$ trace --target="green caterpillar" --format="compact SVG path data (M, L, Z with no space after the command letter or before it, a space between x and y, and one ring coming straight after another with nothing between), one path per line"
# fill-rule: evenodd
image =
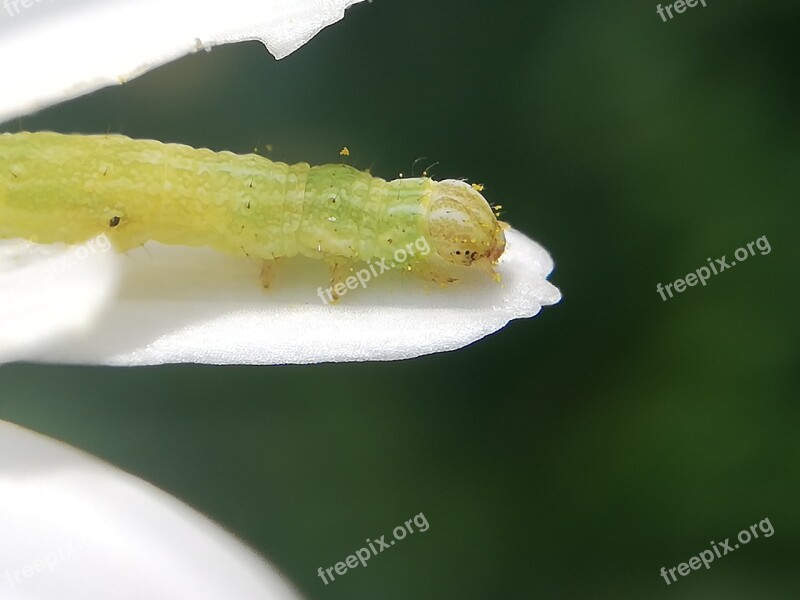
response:
M24 238L37 243L82 243L105 232L115 248L123 252L152 240L172 245L208 246L224 253L253 256L267 261L299 255L327 260L334 268L368 260L390 260L399 249L409 249L422 238L434 251L423 255L411 251L408 263L392 264L394 268L419 271L437 281L451 281L452 266L480 266L496 277L493 267L505 249L504 227L482 195L470 185L458 180L434 181L428 177L396 179L390 182L343 164L318 165L277 163L255 154L240 155L148 140L136 140L120 135L67 135L43 132L0 134L0 238Z

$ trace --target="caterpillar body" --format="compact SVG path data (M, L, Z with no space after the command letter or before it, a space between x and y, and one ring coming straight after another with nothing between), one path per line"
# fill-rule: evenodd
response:
M41 133L0 133L0 238L25 238L36 243L81 243L104 232L118 250L125 251L152 240L167 244L210 247L227 254L244 254L269 261L298 255L324 259L334 266L373 259L390 259L397 249L407 247L423 237L434 251L424 256L417 254L396 268L421 271L439 282L451 266L481 266L493 274L493 267L505 249L504 227L482 195L470 185L458 180L435 181L427 177L385 180L343 164L312 166L306 163L290 165L253 154L240 155L148 140L136 140L120 135L72 135Z

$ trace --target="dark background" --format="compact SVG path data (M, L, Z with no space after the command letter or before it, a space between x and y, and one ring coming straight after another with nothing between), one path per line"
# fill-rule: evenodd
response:
M664 24L655 12L656 2L506 2L380 0L350 8L347 17L285 60L275 62L257 42L226 46L183 59L122 86L104 90L9 124L4 128L87 133L113 132L241 152L270 143L271 157L285 161L332 162L347 144L354 165L391 179L421 156L440 161L434 175L484 182L488 200L505 205L504 218L548 248L557 264L551 279L563 291L563 302L460 351L402 362L259 368L190 366L124 369L18 365L0 367L0 416L74 444L163 488L215 519L271 559L310 599L667 598L797 598L800 593L800 391L798 317L798 120L798 6L796 0L709 1ZM326 587L315 574L421 511L431 526ZM764 234L773 248L664 303L655 289ZM658 573L767 517L775 531L668 587Z

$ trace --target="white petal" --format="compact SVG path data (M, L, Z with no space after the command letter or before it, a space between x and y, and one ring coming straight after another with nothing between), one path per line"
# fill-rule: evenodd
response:
M90 329L104 306L108 305L116 291L118 272L116 268L117 258L109 252L91 252L101 247L94 243L71 247L61 245L43 246L23 241L12 242L2 241L0 245L0 363L35 355L40 347L49 342L57 342L60 337Z
M3 89L0 95L0 122L109 85L118 84L183 55L224 43L246 40L261 40L276 58L282 58L300 47L323 28L343 18L345 8L362 0L227 0L223 2L202 0L24 0L0 0L0 54L3 58Z
M561 293L545 279L554 266L546 250L517 231L508 230L506 250L497 267L503 278L499 285L482 272L474 273L455 284L443 288L414 275L396 271L379 274L362 287L348 291L337 305L327 305L318 297L330 278L323 262L297 258L279 261L277 275L268 291L261 288L258 262L225 256L209 250L151 244L127 255L100 253L86 257L86 262L113 260L119 287L89 326L13 352L16 360L115 365L141 365L186 362L218 364L279 364L402 359L460 348L505 326L512 319L535 316L543 306L559 302ZM14 288L14 297L33 298L41 294L37 285ZM0 329L16 329L15 321L4 319L4 296L0 296ZM37 305L37 310L58 312L60 294L48 291L51 309ZM104 280L99 277L82 282L84 292ZM58 275L74 279L78 276L65 272Z
M221 528L169 495L140 480L61 443L0 420L0 596L5 600L174 600L182 597L197 600L241 599L286 600L299 598L271 567Z

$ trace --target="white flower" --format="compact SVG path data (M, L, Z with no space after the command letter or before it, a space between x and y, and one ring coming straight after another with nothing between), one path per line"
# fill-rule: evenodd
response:
M326 305L321 288L327 288L328 275L320 261L284 260L269 291L260 288L257 262L226 257L212 251L152 245L125 255L114 254L103 237L77 247L39 246L18 240L0 242L0 362L19 360L116 365L139 365L177 362L267 364L401 359L459 348L503 327L511 319L534 316L542 306L559 302L560 292L545 280L554 265L546 251L518 231L507 231L507 248L498 268L503 284L494 283L482 273L443 289L406 273L391 272L374 278L366 287L353 289L335 306ZM342 18L345 8L360 0L228 0L224 3L195 0L61 0L50 2L0 1L0 54L4 57L3 92L0 96L0 121L136 76L183 54L222 43L251 39L261 40L278 59L291 53L324 27Z
M9 600L173 600L181 598L196 600L236 599L241 600L297 600L301 597L285 582L275 569L211 521L155 487L75 449L12 424L0 420L0 597Z
M3 61L3 82L0 97L0 122L97 89L129 80L153 68L187 54L221 44L246 40L261 40L276 58L284 57L300 47L323 28L341 19L347 7L361 0L190 0L0 0L0 55Z
M79 247L38 246L17 240L0 244L0 362L14 360L115 365L139 365L184 362L223 364L278 364L401 359L460 348L505 326L511 319L535 316L543 306L559 302L561 293L545 279L554 266L545 249L513 229L506 232L507 247L497 267L503 281L494 283L483 271L443 288L407 272L393 271L378 275L365 285L348 291L336 305L324 303L318 292L328 284L328 272L323 262L297 258L279 261L275 278L269 290L261 288L258 262L226 256L210 250L152 244L123 256L112 251L102 237Z

